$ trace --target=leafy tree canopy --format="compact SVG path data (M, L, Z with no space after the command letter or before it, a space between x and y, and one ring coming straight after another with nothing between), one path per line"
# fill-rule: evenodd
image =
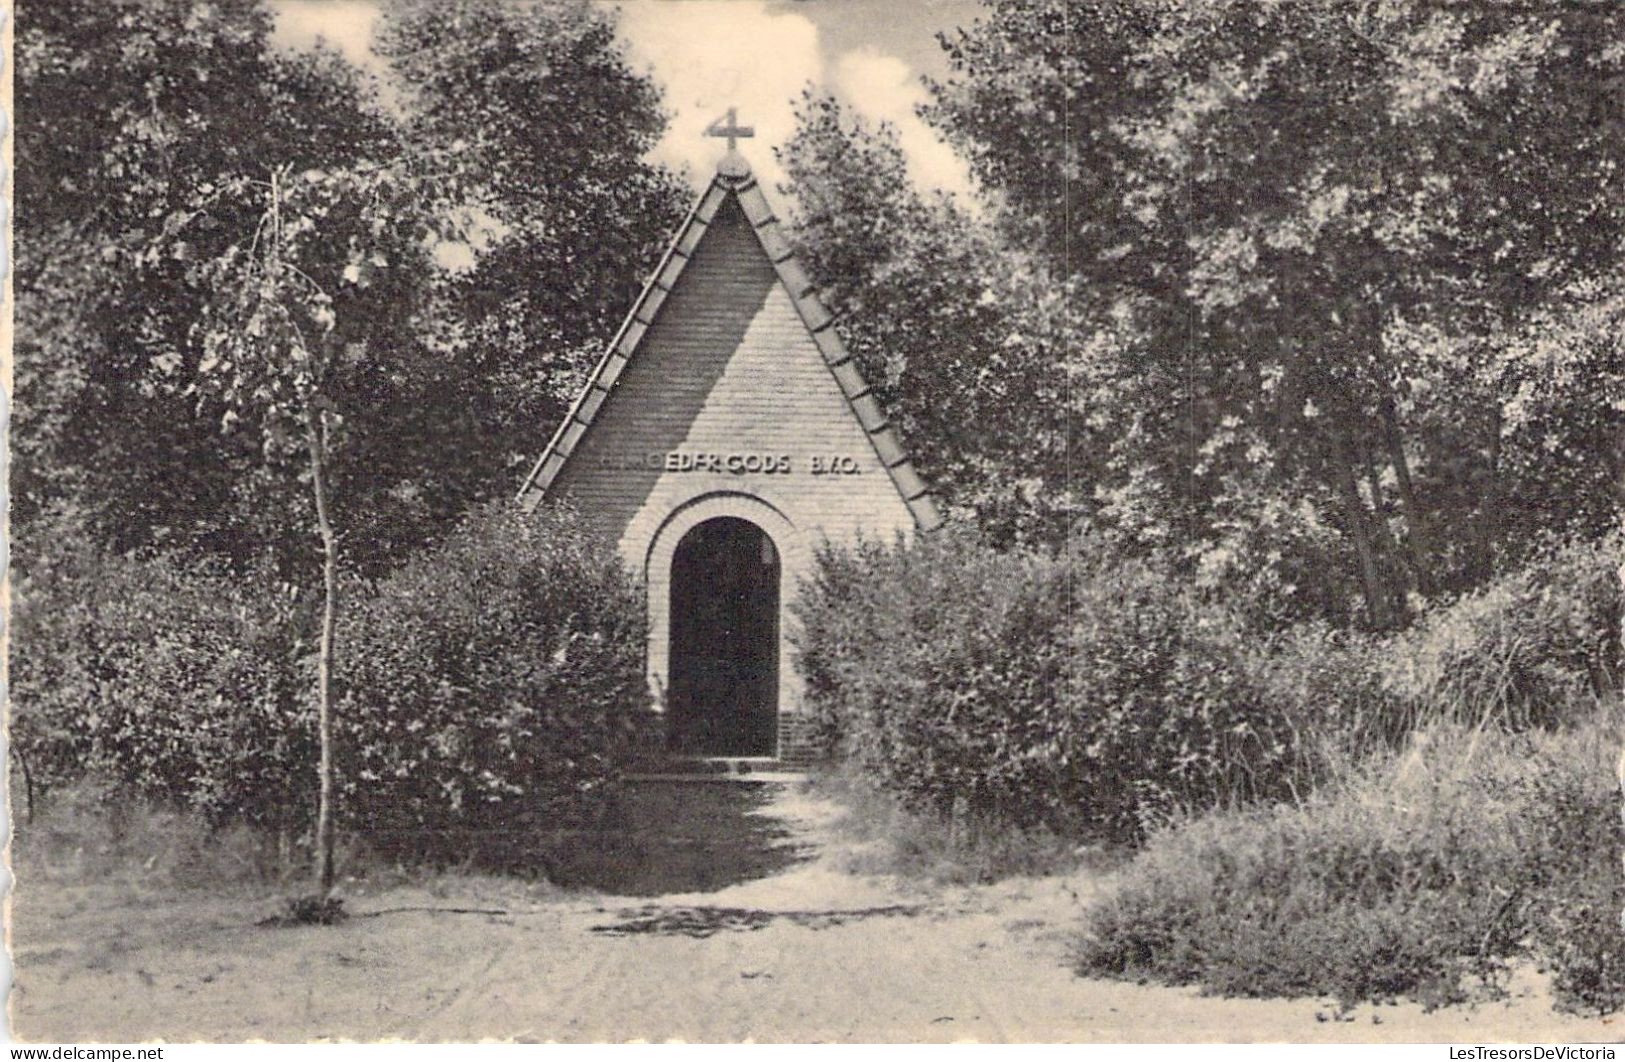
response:
M304 464L282 446L265 381L212 386L246 365L218 351L230 302L258 297L223 280L248 282L275 175L281 175L286 244L309 283L303 313L331 314L332 412L344 418L332 458L336 518L362 568L375 568L448 525L475 500L512 489L517 464L539 447L578 378L589 350L601 345L681 200L672 177L639 161L663 121L652 86L626 70L609 17L573 0L519 7L490 0L397 6L387 10L379 40L394 72L379 86L327 49L292 55L272 47L269 13L254 0L196 4L182 0L70 0L25 11L19 27L19 105L34 117L19 130L30 164L17 189L24 253L19 263L18 518L24 524L46 509L68 507L87 519L98 539L120 550L171 542L244 559L269 549L300 565L312 557Z
M1606 489L1619 469L1614 447L1594 445L1621 405L1613 311L1625 220L1625 11L1606 3L1479 4L1462 0L989 0L984 18L944 39L950 67L923 112L970 163L985 196L980 219L997 234L973 268L942 254L909 283L978 290L981 278L1031 276L1066 296L1074 318L1056 343L1008 320L979 332L971 311L917 308L890 288L919 238L921 206L901 192L863 195L878 220L842 229L809 216L805 235L850 306L896 307L891 333L960 339L911 348L915 379L946 371L955 379L916 448L984 459L983 479L1019 480L1027 467L1017 448L976 433L991 424L1056 455L1045 488L1054 505L1135 550L1172 550L1198 579L1255 595L1289 614L1328 613L1384 626L1402 622L1417 600L1453 592L1489 575L1515 538L1568 513L1610 512ZM804 165L791 171L798 196L838 183L861 189L880 180L873 137L803 112ZM1588 470L1562 477L1584 500L1506 515L1506 500L1540 484L1514 429L1537 391L1543 413L1569 410L1548 440ZM1566 357L1525 358L1538 328L1584 331ZM1611 365L1605 396L1582 396L1567 365L1583 351L1592 365ZM970 361L991 365L991 380L946 368ZM952 329L933 328L932 314L959 313ZM984 499L971 502L985 521L1000 519Z

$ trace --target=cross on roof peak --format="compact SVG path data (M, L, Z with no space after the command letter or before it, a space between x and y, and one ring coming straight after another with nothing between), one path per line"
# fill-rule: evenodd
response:
M737 149L736 138L754 138L754 126L739 126L735 107L730 106L724 119L718 118L712 121L705 131L705 135L709 137L726 138L728 142L728 149L731 154Z

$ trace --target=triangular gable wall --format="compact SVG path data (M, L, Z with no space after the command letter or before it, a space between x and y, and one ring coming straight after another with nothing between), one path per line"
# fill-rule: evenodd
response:
M835 331L831 315L816 296L810 278L795 257L762 190L736 156L732 167L727 160L689 213L626 320L521 489L518 500L530 512L543 500L588 432L699 245L707 229L729 197L735 198L802 322L834 378L851 411L919 529L930 532L941 525L942 517L927 487L914 468L857 365Z

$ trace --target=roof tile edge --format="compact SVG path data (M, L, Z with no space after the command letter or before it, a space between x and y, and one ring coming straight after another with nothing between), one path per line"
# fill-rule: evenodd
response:
M803 268L764 192L749 170L726 173L722 167L696 199L614 337L518 492L517 501L525 513L534 511L593 422L693 254L728 194L733 194L806 328L814 339L845 400L918 527L922 532L934 532L945 523L941 510L868 385L853 389L851 374L863 375L833 327L834 318L818 297L809 273ZM595 391L602 392L588 405Z

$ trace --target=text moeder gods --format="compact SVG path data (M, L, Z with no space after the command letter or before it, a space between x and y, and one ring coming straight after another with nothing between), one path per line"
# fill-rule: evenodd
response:
M862 473L857 459L848 455L815 455L803 461L790 455L748 452L718 453L671 451L632 455L607 455L601 459L600 466L607 469L624 470L646 470L670 472L707 472L727 474L789 474L801 469L813 475L856 475Z

